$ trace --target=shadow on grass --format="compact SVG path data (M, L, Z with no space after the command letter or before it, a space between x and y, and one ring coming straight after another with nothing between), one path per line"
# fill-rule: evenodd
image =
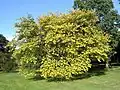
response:
M72 78L68 80L67 80L64 78L51 78L45 79L47 80L45 81L52 82L57 82L70 81L81 79L85 79L89 78L93 76L98 76L105 75L106 70L107 69L103 68L103 66L98 66L90 68L88 72L84 74L80 75L74 75L73 78ZM29 78L29 80L33 80L36 81L41 80L45 80L44 78L40 76L37 76L33 78ZM18 70L15 70L7 72L0 71L0 73L18 73Z
M105 72L108 70L100 66L96 66L98 67L94 67L90 68L88 72L84 74L75 76L72 80L85 79L89 78L93 76L98 76L105 75Z
M107 70L102 66L95 66L97 67L92 67L87 73L80 75L74 75L73 78L72 78L69 80L67 80L63 78L64 79L58 78L52 78L46 80L49 82L57 82L66 81L70 81L82 79L86 79L91 77L94 76L98 76L105 75L105 73Z
M98 76L105 75L105 72L108 70L104 67L106 66L100 65L98 66L97 66L90 68L88 72L90 76Z
M17 73L20 72L16 70L6 71L0 70L0 73Z
M98 76L105 75L105 70L106 72L105 68L102 67L104 66L96 66L98 67L93 67L90 69L89 70L87 73L80 75L74 75L73 78L72 78L68 80L64 78L49 78L45 80L48 82L58 82L71 81L80 79L84 79L89 78L93 76ZM40 80L44 80L46 79L40 76L37 76L33 78L29 78L29 80L33 80L36 81Z
M44 80L44 78L38 75L39 76L32 77L34 78L29 78L29 80L39 81L40 80Z

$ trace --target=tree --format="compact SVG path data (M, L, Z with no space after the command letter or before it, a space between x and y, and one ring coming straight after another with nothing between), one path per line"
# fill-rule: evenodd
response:
M0 43L1 47L4 46L6 46L8 42L8 41L1 33L0 35Z
M120 46L118 46L119 40L118 27L120 27L120 16L116 10L114 10L114 6L112 0L75 0L74 3L74 4L73 8L76 9L83 10L81 9L94 10L96 13L96 17L97 15L99 19L98 22L97 22L104 32L106 32L111 35L111 42L108 44L113 48L112 52L108 53L111 54L108 56L113 56L116 51L116 48Z
M21 21L16 24L17 31L17 35L15 38L11 43L12 46L16 46L14 48L13 54L12 56L16 59L19 64L19 71L25 75L29 76L33 76L39 75L45 78L62 78L69 79L73 77L75 75L82 74L88 71L88 70L91 66L91 60L93 59L100 62L101 60L106 61L108 57L107 54L109 52L110 48L108 44L109 40L109 35L103 33L101 29L96 25L97 18L94 13L95 12L89 11L84 10L82 11L72 11L68 14L59 14L61 15L52 14L45 16L40 17L38 21L40 22L35 22L33 18L28 16L27 18L24 17L19 20Z
M0 35L0 70L5 71L10 71L13 67L13 63L14 63L12 59L11 58L11 53L8 52L8 48L6 47L8 42L9 42L1 33Z
M34 20L31 15L28 15L28 17L24 17L20 18L20 21L19 22L15 24L15 26L17 29L16 33L16 37L9 43L9 46L13 47L11 48L11 52L13 52L12 57L15 58L16 62L18 63L19 71L27 77L31 77L36 75L38 69L39 69L41 62L41 58L43 53L42 52L42 45L40 35L40 31L38 26Z

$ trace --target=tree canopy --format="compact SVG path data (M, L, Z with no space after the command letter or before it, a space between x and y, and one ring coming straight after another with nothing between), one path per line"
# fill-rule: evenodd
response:
M118 46L118 45L120 37L120 35L118 29L119 27L120 29L120 15L119 15L117 10L114 9L114 6L112 0L74 0L74 3L73 8L76 9L83 10L81 9L92 10L96 12L96 17L97 15L99 19L97 23L98 23L98 24L102 29L103 31L109 34L110 34L111 38L110 37L111 41L110 43L109 43L113 49L113 51L117 51L115 49L120 46Z
M17 35L13 40L11 43L12 46L14 46L13 54L12 56L16 59L19 64L19 71L26 76L33 76L39 75L45 78L62 78L69 79L75 75L82 74L88 71L88 70L91 66L91 60L95 60L100 62L101 60L106 61L108 57L107 54L109 52L110 48L108 44L109 40L109 35L103 33L96 23L98 19L95 15L94 12L87 10L83 10L79 11L72 11L68 14L50 14L45 16L41 16L37 22L31 17L30 16L21 18L19 22L16 25L17 31Z

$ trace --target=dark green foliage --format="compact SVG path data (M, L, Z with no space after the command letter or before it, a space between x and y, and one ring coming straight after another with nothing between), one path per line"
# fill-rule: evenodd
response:
M0 35L0 70L4 71L8 71L12 70L15 66L14 67L15 64L15 60L14 62L11 58L11 53L9 52L8 51L9 48L7 47L6 46L8 42L8 41L1 33Z
M0 45L4 46L7 45L8 41L1 33L0 35Z
M109 12L113 7L113 5L112 0L75 0L74 3L74 4L73 8L76 9L81 9L79 10L83 9L87 9L91 10L91 9L95 11L96 11L97 14L100 20L100 16L101 17Z
M10 71L16 68L16 64L14 60L11 59L11 54L8 52L6 52L2 53L4 52L0 52L0 70L9 72Z

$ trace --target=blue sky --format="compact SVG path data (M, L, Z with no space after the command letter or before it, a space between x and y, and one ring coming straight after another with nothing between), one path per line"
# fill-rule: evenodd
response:
M28 14L32 14L33 17L36 18L41 15L44 14L46 14L48 12L57 12L57 11L65 13L66 12L71 9L72 9L73 3L74 0L1 0L0 5L0 34L2 34L9 40L11 40L15 34L15 31L14 24L18 18L23 17L21 16L26 16ZM120 6L117 1L118 0L114 0L114 3L117 10L119 10L119 14L120 12Z

